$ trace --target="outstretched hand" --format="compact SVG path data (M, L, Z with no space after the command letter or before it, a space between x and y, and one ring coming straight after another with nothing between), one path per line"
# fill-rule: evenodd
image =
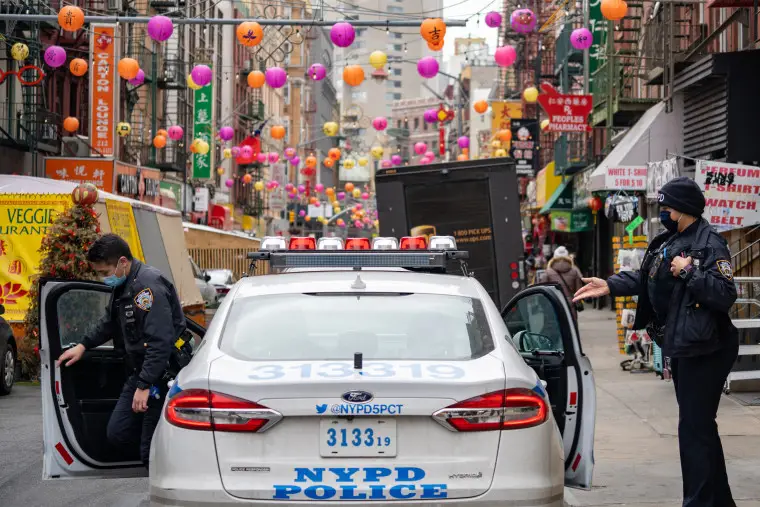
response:
M582 278L582 281L586 284L575 293L572 301L575 302L588 298L594 298L608 295L610 292L609 286L605 280L593 277L591 278Z

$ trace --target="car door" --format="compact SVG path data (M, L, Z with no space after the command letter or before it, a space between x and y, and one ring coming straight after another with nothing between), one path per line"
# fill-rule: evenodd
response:
M573 320L569 306L559 286L540 285L531 287L521 292L508 303L502 312L502 317L509 331L511 339L524 359L545 382L553 413L563 437L565 456L565 482L567 486L586 489L591 487L594 464L593 448L595 424L596 400L594 374L588 357L583 354L578 329Z
M145 476L146 472L139 458L138 445L131 451L120 450L110 445L107 438L107 424L128 375L127 362L119 336L115 336L103 345L85 352L81 360L70 366L57 367L55 361L65 349L77 344L110 309L111 288L101 283L85 281L58 281L42 280L40 291L40 344L43 429L43 479L128 477ZM189 328L195 333L199 332L198 325Z

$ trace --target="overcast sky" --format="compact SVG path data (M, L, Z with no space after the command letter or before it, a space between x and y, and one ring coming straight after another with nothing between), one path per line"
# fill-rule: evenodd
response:
M498 28L488 28L484 20L486 13L493 10L499 11L503 3L502 0L444 0L444 18L450 18L463 19L471 17L466 28L447 28L444 50L444 56L454 55L454 38L481 37L486 34L489 47L489 52L493 53L497 40ZM480 19L479 26L476 20ZM480 12L479 16L475 15Z

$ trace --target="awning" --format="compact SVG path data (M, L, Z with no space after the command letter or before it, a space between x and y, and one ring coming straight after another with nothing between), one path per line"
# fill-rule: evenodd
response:
M671 113L665 113L665 102L661 102L648 109L602 162L594 170L591 175L589 189L593 191L616 190L646 191L646 166L649 161L663 160L674 154L683 153L683 108L681 100L673 99L674 108ZM643 169L643 179L640 170ZM627 175L621 177L621 172Z
M554 210L569 210L573 208L573 191L572 178L567 178L563 183L562 181L539 212L541 214L547 214Z

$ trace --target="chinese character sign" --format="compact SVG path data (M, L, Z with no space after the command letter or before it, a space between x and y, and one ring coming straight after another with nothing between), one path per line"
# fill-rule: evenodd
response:
M91 38L91 51L93 62L90 72L90 133L92 150L91 155L114 156L115 142L114 136L116 108L115 103L115 96L117 84L116 77L115 33L116 29L113 25L92 25Z
M524 120L523 119L511 120L511 127L512 138L510 148L510 155L515 161L517 174L531 176L535 174L536 166L538 159L539 133L539 126L537 120L533 119Z
M210 84L194 91L193 135L193 139L200 139L206 141L211 148L208 153L204 154L195 153L192 155L193 169L193 178L210 179L211 175L213 163L213 155L214 151L213 146L214 141L213 130L213 86L214 80L212 79Z
M593 36L593 43L589 49L589 75L593 80L593 75L599 67L605 63L606 59L605 53L607 41L608 22L603 16L601 12L601 0L589 0L589 28Z
M492 113L492 136L496 134L499 130L510 129L511 120L523 118L522 105L520 101L496 101L491 103Z
M723 231L751 226L760 222L760 212L757 208L760 204L760 167L701 160L696 163L695 180L705 194L706 206L703 216L719 231Z
M90 159L76 158L50 157L45 158L45 172L47 178L78 183L90 183L95 185L98 189L110 192L113 190L113 159L108 159L94 158Z
M592 130L588 123L587 118L593 108L592 95L559 94L553 86L547 83L541 83L543 93L538 96L538 102L548 115L550 121L548 129L555 132L588 132Z

